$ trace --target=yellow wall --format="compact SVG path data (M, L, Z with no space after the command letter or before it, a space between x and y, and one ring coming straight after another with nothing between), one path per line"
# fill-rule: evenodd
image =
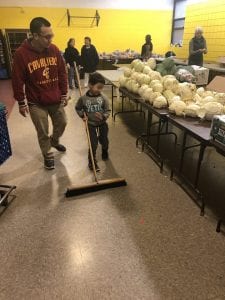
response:
M94 44L99 52L105 51L109 52L117 49L122 50L129 48L139 51L144 40L145 35L148 33L152 34L153 43L155 52L164 54L170 44L172 12L171 10L138 11L130 10L108 10L110 9L98 10L101 17L99 27L90 28L91 20L81 20L79 19L73 20L73 25L69 29L67 26L66 9L58 8L23 8L23 12L18 8L0 8L0 28L27 28L30 21L33 17L42 16L48 19L52 24L55 35L54 43L62 50L65 48L67 40L71 37L75 37L78 49L80 49L83 43L83 37L87 35L91 37ZM96 10L90 9L70 9L71 15L86 16L94 16Z
M206 38L208 50L208 54L205 56L205 60L212 61L217 61L219 56L225 56L225 0L209 0L204 2L187 6L186 13L185 26L183 43L183 47L179 49L177 48L173 48L178 57L187 58L188 54L188 48L190 39L193 37L195 28L199 26L203 27L204 33L204 37Z

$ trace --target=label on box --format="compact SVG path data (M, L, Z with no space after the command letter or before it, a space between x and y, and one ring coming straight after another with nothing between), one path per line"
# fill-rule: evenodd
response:
M225 144L225 115L221 116L216 115L213 119L211 129L211 136L217 141L223 144Z
M196 78L196 85L206 85L208 84L209 70L209 69L202 67L194 65L190 66L194 69L195 74L194 74Z

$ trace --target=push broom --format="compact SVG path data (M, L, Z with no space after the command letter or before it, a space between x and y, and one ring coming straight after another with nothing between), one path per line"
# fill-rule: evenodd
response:
M93 152L90 139L90 135L88 127L88 122L87 117L84 123L87 136L88 145L90 153L91 161L95 180L96 181L92 183L79 186L72 186L68 188L67 189L65 195L66 197L70 197L98 191L110 188L120 187L122 186L126 186L127 184L124 178L117 178L102 180L98 180L96 170L94 159ZM80 97L82 94L80 82L79 75L77 68L76 63L74 63L77 81L79 89Z

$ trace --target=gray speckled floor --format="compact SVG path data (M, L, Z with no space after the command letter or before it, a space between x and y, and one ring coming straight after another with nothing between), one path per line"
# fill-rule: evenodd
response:
M66 109L68 117L68 126L61 141L69 148L65 155L56 154L56 168L53 172L44 170L33 126L29 118L25 119L19 116L16 105L9 120L9 125L14 155L0 169L0 183L17 184L16 197L9 207L0 217L0 299L97 299L152 299L157 300L182 299L225 299L225 235L215 233L215 220L208 216L200 217L198 208L182 190L165 176L160 174L158 168L148 156L135 148L134 133L123 119L118 118L114 125L110 119L110 161L106 163L99 161L102 178L121 176L125 177L128 183L127 187L104 191L76 198L64 199L64 192L67 186L72 184L92 181L92 176L87 168L87 148L83 124L74 113L74 104L72 100Z

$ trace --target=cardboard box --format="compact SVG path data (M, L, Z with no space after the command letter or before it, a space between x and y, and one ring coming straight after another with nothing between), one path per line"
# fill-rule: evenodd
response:
M211 126L211 130L210 135L211 133L212 138L224 145L225 145L225 115L215 115L213 118ZM220 93L225 93L225 77L220 76L216 76L207 86L207 90L214 91Z
M196 78L196 85L207 85L208 83L209 73L209 69L202 67L194 65L190 66L194 69L194 74Z
M207 90L214 91L220 93L225 93L225 77L219 76L215 76L213 80L207 85Z
M221 66L224 67L225 63L225 57L219 57L218 61Z
M213 118L211 127L211 131L210 133L213 139L225 145L225 115L215 115Z

